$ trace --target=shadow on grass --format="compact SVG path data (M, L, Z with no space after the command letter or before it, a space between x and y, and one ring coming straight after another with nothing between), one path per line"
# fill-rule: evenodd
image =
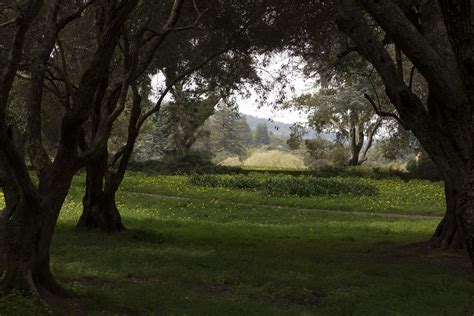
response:
M176 220L142 219L123 217L130 230L112 236L94 232L75 232L72 224L62 223L58 228L53 247L53 267L67 287L79 294L89 311L104 310L110 312L134 313L251 314L273 313L280 314L318 313L343 314L347 312L366 313L444 313L455 314L470 311L473 307L474 288L468 270L462 268L470 263L463 253L447 253L431 251L424 247L406 247L428 238L432 223L428 221L413 221L326 215L314 218L285 221L281 222L250 217L245 220L223 223L217 218L184 218Z

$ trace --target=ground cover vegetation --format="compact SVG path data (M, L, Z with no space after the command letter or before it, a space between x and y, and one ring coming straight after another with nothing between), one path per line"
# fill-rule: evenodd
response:
M443 314L460 315L468 313L474 309L474 287L471 282L468 257L461 252L434 251L419 245L429 237L438 220L434 218L402 218L373 215L342 214L295 208L306 204L291 204L289 200L268 196L262 201L262 193L228 188L195 188L185 176L148 176L132 172L118 194L118 204L129 229L118 235L105 235L98 232L76 231L75 224L82 211L81 201L85 176L76 177L59 219L57 231L52 244L52 270L63 285L78 296L66 305L70 312L93 314L294 314L320 315L331 314ZM382 213L405 209L409 215L435 214L442 217L444 204L442 184L425 181L371 180L379 188L382 198L369 197L375 201L384 201L373 208L366 201L357 205L353 195L340 194L337 200L346 200L346 210ZM42 309L29 303L20 294L0 298L2 313L42 313ZM321 197L312 197L308 205L317 206ZM425 199L405 200L416 192ZM282 206L269 208L265 204ZM344 209L334 204L334 210Z
M305 196L336 195L346 194L360 196L373 196L379 194L375 187L353 178L321 178L298 176L300 177L290 176L267 176L260 174L250 174L248 175L233 175L227 176L223 175L219 176L215 175L195 175L190 178L189 182L194 185L206 187L217 187L239 189L261 190L271 195L288 195Z

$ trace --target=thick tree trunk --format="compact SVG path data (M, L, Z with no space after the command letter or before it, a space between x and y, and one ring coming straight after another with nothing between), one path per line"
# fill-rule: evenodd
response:
M107 233L119 232L125 230L115 199L116 190L106 186L106 182L108 163L108 154L104 153L100 158L87 166L86 187L86 191L83 200L83 212L78 222L77 227L87 229L97 229Z
M86 191L83 201L83 212L77 225L78 228L95 229L110 233L122 231L126 229L122 222L121 216L116 204L116 194L124 178L128 163L132 155L134 146L139 132L139 127L137 127L137 123L140 117L141 109L141 98L136 87L132 85L133 97L133 102L129 124L127 141L126 145L122 148L112 157L110 163L108 151L105 149L97 161L90 163L87 168Z
M351 157L348 163L349 166L357 166L361 164L359 160L359 156L364 142L364 136L362 128L358 126L354 127L352 127L350 131L350 135L351 141L350 139L351 147Z
M457 192L447 180L445 183L446 213L441 221L438 225L433 235L429 241L429 247L445 249L463 249L465 245L464 233L459 216L461 198Z
M16 190L4 190L5 198L7 205L5 212L0 217L0 266L2 276L0 280L0 291L5 292L18 291L34 298L39 302L47 305L58 298L67 297L67 293L55 280L50 270L49 259L50 246L59 210L46 210L40 205L25 201Z
M359 159L359 155L361 148L358 146L352 146L351 149L351 157L348 164L350 166L356 166L360 165Z
M115 201L115 194L108 194L104 192L89 192L85 197L83 204L83 212L77 225L78 228L93 229L98 229L104 232L110 233L122 231L126 229L122 222L120 214Z

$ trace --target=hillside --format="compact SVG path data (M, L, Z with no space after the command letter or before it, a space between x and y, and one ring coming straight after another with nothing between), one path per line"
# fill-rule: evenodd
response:
M290 133L290 128L292 124L276 121L269 119L261 118L251 115L240 113L241 116L245 118L249 126L253 130L259 124L266 124L269 131L277 135L285 137L289 137ZM317 133L312 129L308 129L308 133L306 134L304 138L312 138L316 137ZM333 135L325 133L321 135L322 138L331 140L335 139Z

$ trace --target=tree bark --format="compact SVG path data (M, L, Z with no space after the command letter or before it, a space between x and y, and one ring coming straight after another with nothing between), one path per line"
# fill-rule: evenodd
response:
M350 131L351 145L351 157L349 161L349 166L357 166L361 164L359 160L359 156L363 146L364 140L364 136L363 129L359 126L355 126L357 127L352 127Z
M56 281L52 275L49 265L49 253L52 235L56 221L53 216L41 217L41 205L32 205L20 199L15 206L13 213L8 219L3 213L0 223L2 234L0 249L3 275L0 281L0 291L7 292L18 291L34 298L47 305L54 297L68 297L67 293Z
M86 169L86 191L83 200L83 212L77 224L77 228L92 229L97 229L101 231L109 233L118 232L125 230L125 226L123 225L120 213L116 205L115 197L116 191L106 185L106 177L110 176L108 168L108 154L106 150L98 159L89 164Z
M449 249L462 249L465 247L464 232L458 215L460 207L461 198L451 183L447 181L445 184L446 212L443 218L437 227L429 242L430 247L434 248Z
M40 303L47 305L56 299L69 296L67 292L56 282L50 270L50 247L54 230L60 210L67 193L68 183L59 184L63 189L42 182L40 186L41 199L27 199L15 184L9 169L4 166L5 159L0 156L0 184L3 189L6 207L0 217L0 276L0 292L6 292L17 291L32 297Z
M474 98L473 79L474 73L464 57L472 55L472 48L468 39L472 38L471 16L473 12L459 7L462 2L442 1L442 10L438 10L439 1L432 1L425 3L431 10L423 10L426 29L421 32L413 25L395 1L339 0L337 25L356 43L358 52L374 66L384 83L387 95L397 111L397 116L404 126L411 130L437 166L445 181L447 212L430 242L432 246L445 248L459 246L464 242L474 265L474 169L472 165L474 161L473 141L474 137L471 111ZM380 38L367 23L366 13L372 17L411 62L426 81L428 88L428 97L426 102L412 90L412 86L404 81L397 66Z

